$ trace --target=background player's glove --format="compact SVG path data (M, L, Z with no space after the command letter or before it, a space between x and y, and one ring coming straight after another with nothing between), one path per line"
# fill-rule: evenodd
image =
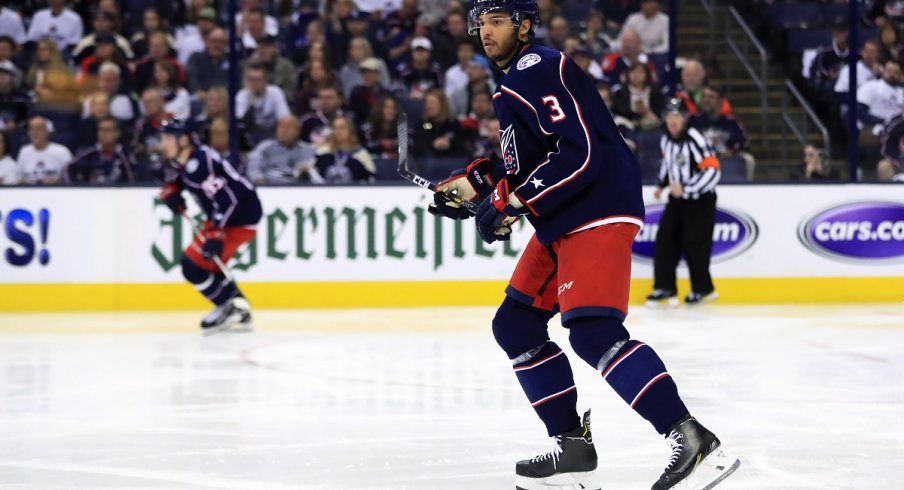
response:
M493 190L492 184L487 180L490 170L490 160L486 158L480 158L473 161L465 168L455 170L449 178L437 185L437 191L434 195L434 202L428 206L428 211L432 214L458 220L466 219L471 216L467 210L461 207L459 203L449 197L452 196L457 197L463 200L471 201L484 198Z
M510 201L511 197L508 181L502 179L494 190L492 195L481 203L476 216L476 224L478 232L484 242L489 243L509 240L512 230L511 225L517 221L522 215L529 214L527 208L518 208Z
M173 183L169 183L164 185L159 194L159 199L170 209L177 214L183 214L186 210L186 202L182 195L179 186Z
M204 231L203 233L205 240L202 249L202 254L205 258L210 259L215 256L219 256L222 254L224 247L225 233L222 229L213 228Z

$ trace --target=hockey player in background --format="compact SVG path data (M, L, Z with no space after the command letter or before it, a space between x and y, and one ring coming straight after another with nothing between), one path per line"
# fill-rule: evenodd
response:
M577 411L577 394L571 367L561 348L548 338L548 321L559 311L576 355L595 368L625 402L664 436L673 453L653 490L663 490L693 482L689 488L710 488L733 472L740 462L722 453L719 439L690 415L661 359L649 345L631 339L623 324L628 308L632 242L641 227L644 214L639 165L617 129L591 78L563 53L531 42L539 18L536 0L477 0L469 16L470 33L478 34L488 57L506 74L494 93L493 104L501 124L502 165L480 158L439 185L430 213L461 220L469 214L450 197L482 202L475 218L479 234L486 243L510 239L511 223L524 216L536 230L521 257L492 324L495 339L513 362L513 369L533 408L554 440L554 450L515 464L519 488L555 488L564 476L571 476L570 489L597 467L597 456L590 430L589 411L580 417Z
M188 191L195 199L208 218L203 228L183 254L181 263L183 275L201 294L215 305L214 310L202 320L201 326L204 336L226 330L247 331L251 329L250 305L234 281L229 281L213 258L218 256L224 266L240 246L254 239L257 224L262 216L262 208L254 186L234 169L229 162L221 159L217 152L197 142L188 127L186 121L179 119L169 119L162 124L161 144L167 163L164 170L164 185L159 198L175 213L184 214L187 206L181 191Z

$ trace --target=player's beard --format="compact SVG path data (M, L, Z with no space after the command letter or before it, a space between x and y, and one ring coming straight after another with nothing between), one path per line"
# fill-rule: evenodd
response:
M515 30L515 35L508 38L501 42L496 43L496 54L487 53L488 57L499 66L506 64L511 58L515 56L519 46L517 34Z

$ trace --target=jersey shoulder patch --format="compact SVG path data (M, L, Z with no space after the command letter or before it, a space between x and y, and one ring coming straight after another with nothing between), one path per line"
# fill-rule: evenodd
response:
M538 54L534 53L528 53L519 60L516 66L518 70L524 70L541 62L541 58Z
M190 158L186 164L186 172L190 174L195 172L198 169L199 165L199 161L195 158Z

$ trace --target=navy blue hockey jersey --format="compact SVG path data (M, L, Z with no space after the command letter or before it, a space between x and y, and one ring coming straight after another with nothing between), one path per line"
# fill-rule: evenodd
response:
M500 141L506 173L515 193L531 212L528 216L541 242L548 245L563 235L614 222L629 222L642 225L644 214L639 164L618 130L610 113L598 93L594 82L581 68L559 51L544 46L526 45L513 63L510 70L499 84L492 100L500 123Z
M220 228L228 226L249 226L257 224L262 216L262 207L253 184L237 172L228 161L221 159L218 153L205 145L200 145L195 149L182 169L172 181L193 196L213 224Z

